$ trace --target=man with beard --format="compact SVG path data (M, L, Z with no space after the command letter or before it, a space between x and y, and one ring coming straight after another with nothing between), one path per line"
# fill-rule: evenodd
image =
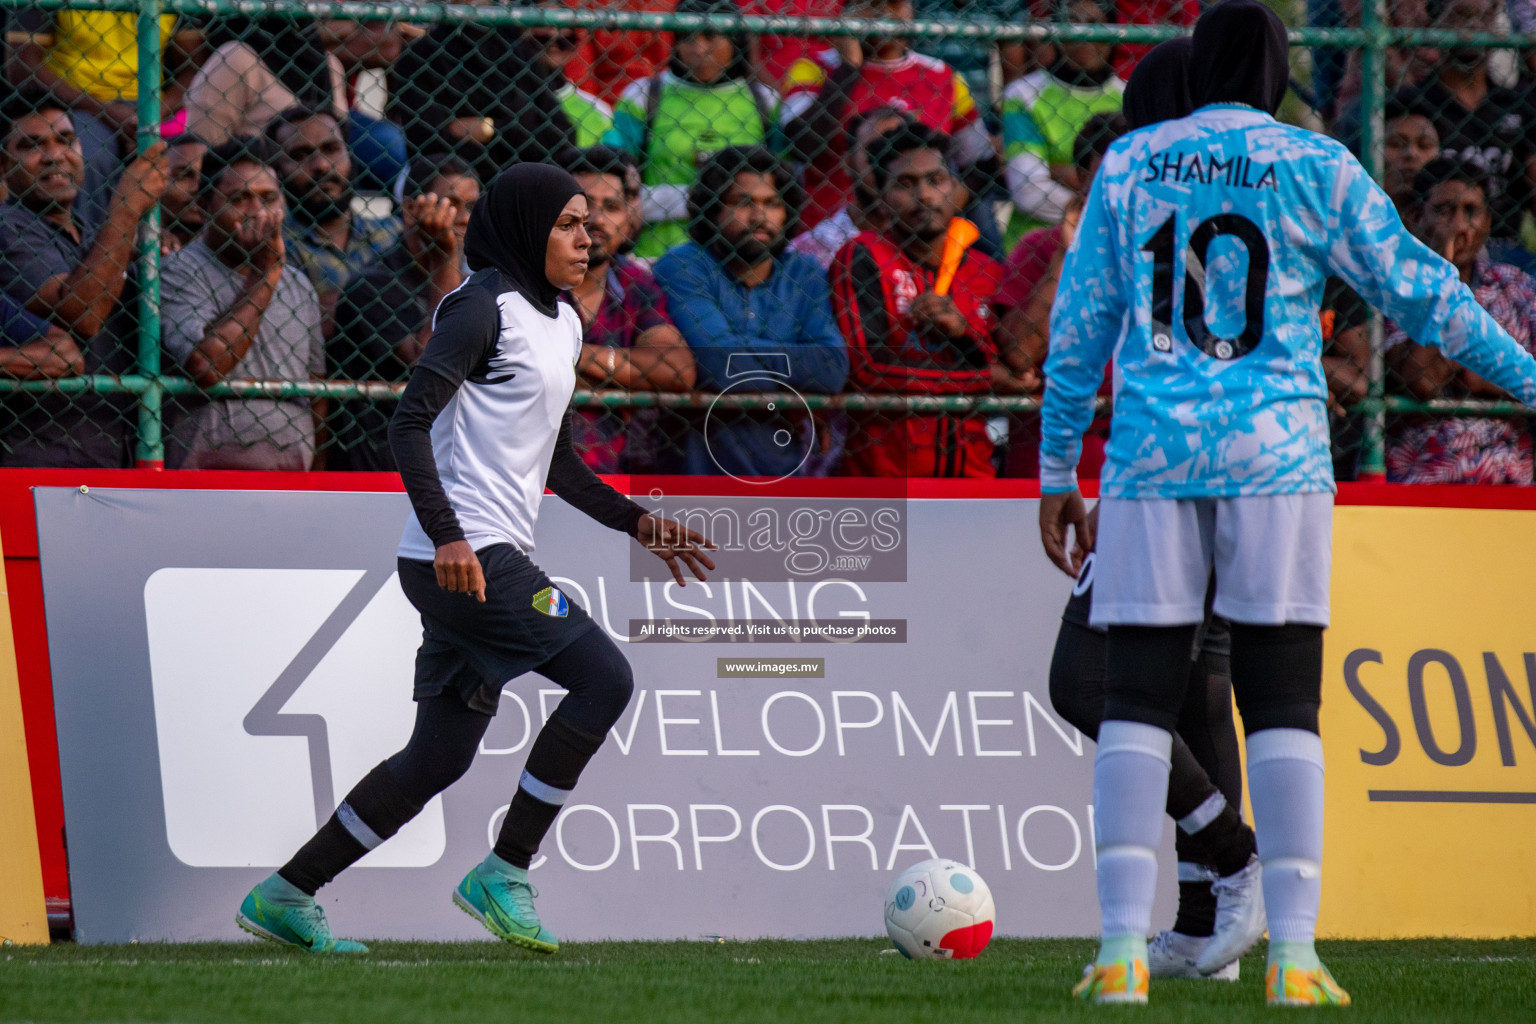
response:
M195 383L204 388L231 378L302 381L322 376L325 368L320 306L309 280L285 260L283 195L260 140L234 139L210 150L204 159L200 198L206 211L206 229L190 245L164 258L161 275L163 340L165 348ZM310 469L315 451L315 432L310 403L301 399L212 399L176 426L173 449L186 454L181 468L304 471Z
M885 232L866 231L852 240L837 254L830 271L834 309L850 353L850 380L860 391L931 395L989 392L996 383L1009 390L1022 388L999 360L992 334L995 325L988 303L1001 281L1001 266L973 249L966 252L948 294L939 295L934 286L946 229L956 214L957 181L945 162L949 138L921 124L908 124L879 137L871 146L870 164L881 202L891 218ZM944 414L898 416L884 412L851 414L846 469L852 476L995 477L985 419Z
M627 256L634 233L630 210L631 189L628 172L634 164L620 151L600 146L568 153L563 165L585 192L588 208L586 227L591 242L585 278L569 293L583 319L584 337L576 372L586 387L616 387L631 391L692 391L696 378L694 357L667 314L666 300L648 268ZM588 410L572 416L574 442L589 467L600 473L645 472L653 468L653 448L659 440L657 410Z
M285 231L288 252L310 280L321 301L327 338L334 332L334 311L339 295L350 279L378 262L398 241L403 227L398 217L374 218L352 211L352 162L341 121L328 110L297 108L286 109L268 124L265 135L274 148L274 169L278 172L289 211Z
M836 393L843 388L848 368L847 352L831 312L826 276L814 261L784 251L786 235L797 226L804 196L788 169L768 151L758 147L727 147L706 163L688 196L690 241L675 248L655 264L655 274L667 297L672 317L694 354L699 389L740 393L793 389L799 392ZM681 472L779 478L799 472L815 443L811 422L801 409L737 413L707 418L688 434Z
M127 166L111 196L105 223L92 220L89 207L79 201L86 165L71 113L54 98L28 91L12 95L0 119L0 169L12 199L0 208L0 291L69 334L73 340L51 333L53 357L44 359L48 377L79 373L128 373L133 364L130 352L117 345L107 323L121 296L140 219L156 203L166 187L166 146L160 141ZM16 394L5 399L5 423L0 435L0 463L11 466L119 467L126 456L125 402L117 396Z
M204 227L207 218L198 199L201 177L201 165L209 146L197 136L183 134L168 141L169 173L167 188L161 200L162 233L161 238L162 253L177 251L189 244Z
M1536 179L1536 112L1526 92L1494 85L1489 78L1489 51L1479 47L1457 46L1443 50L1441 61L1431 76L1410 94L1415 108L1433 113L1443 156L1481 162L1489 171L1489 205L1492 216L1490 251L1495 261L1524 266L1531 262L1531 255L1521 250L1518 241L1522 216L1532 197L1532 181ZM1433 0L1427 5L1432 24L1444 29L1477 32L1493 31L1497 9L1493 0Z

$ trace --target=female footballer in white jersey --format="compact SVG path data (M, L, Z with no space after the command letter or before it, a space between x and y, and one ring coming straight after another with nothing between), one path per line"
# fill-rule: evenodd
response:
M416 724L407 747L378 765L350 791L333 816L290 861L248 893L236 918L241 927L259 936L320 952L365 952L363 944L333 937L314 892L414 818L428 801L468 771L507 680L534 670L569 691L535 739L493 852L467 873L451 898L500 938L531 950L554 953L559 944L535 912L527 871L542 839L632 693L629 663L612 640L532 562L534 526L545 487L604 525L630 533L664 560L681 586L684 566L700 579L712 566L705 537L648 513L597 478L572 448L569 407L583 332L579 316L559 295L582 280L587 267L586 198L570 174L549 165L520 163L495 178L472 213L464 247L472 275L436 310L433 335L413 373L390 425L390 442L413 508L398 549L400 584L422 617L424 637L415 665Z

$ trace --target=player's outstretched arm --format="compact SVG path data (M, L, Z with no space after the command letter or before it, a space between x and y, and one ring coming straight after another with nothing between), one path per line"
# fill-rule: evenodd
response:
M704 549L714 549L715 545L708 538L673 521L652 515L597 476L574 449L571 424L573 412L568 409L558 434L547 479L549 489L577 509L605 526L628 533L665 562L680 586L686 586L682 570L685 565L697 579L704 580L704 570L716 567Z
M1434 347L1528 405L1536 405L1536 361L1479 304L1452 264L1412 235L1402 223L1392 202L1347 152L1340 158L1341 193L1339 232L1329 254L1333 269L1364 298L1393 319L1412 341Z

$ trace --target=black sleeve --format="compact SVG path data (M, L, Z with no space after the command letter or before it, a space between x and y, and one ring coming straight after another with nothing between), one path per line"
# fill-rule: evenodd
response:
M568 408L558 434L547 479L547 486L557 495L577 509L605 526L635 536L638 520L646 514L645 510L599 478L581 458L572 445L571 412Z
M494 297L483 288L470 285L450 294L439 307L433 334L409 380L389 425L389 445L418 521L435 547L464 539L464 534L439 479L430 437L432 424L460 387L494 349L499 330L500 316Z
M861 69L845 62L832 69L811 104L800 117L794 118L784 126L785 136L791 153L796 160L809 163L829 147L839 146L843 131L843 115L848 103L851 87L860 77Z

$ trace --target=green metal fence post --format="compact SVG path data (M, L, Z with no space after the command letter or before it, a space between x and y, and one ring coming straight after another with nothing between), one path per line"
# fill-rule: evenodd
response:
M1362 55L1361 138L1361 155L1365 167L1375 181L1382 181L1385 127L1384 115L1386 98L1385 70L1388 35L1385 26L1385 0L1365 0L1362 11L1362 26L1368 34ZM1383 352L1383 322L1379 312L1372 310L1368 327L1371 350L1368 397L1365 406L1365 421L1361 455L1357 475L1360 480L1378 481L1385 479L1384 442L1385 416L1382 401L1384 394L1385 372Z
M141 468L164 468L162 389L160 382L160 208L157 202L141 224L138 248L138 374L149 379L149 385L138 395L138 435L135 463ZM163 0L139 0L137 30L138 81L137 106L137 149L141 154L158 140L161 117L161 88L163 61L160 27Z

